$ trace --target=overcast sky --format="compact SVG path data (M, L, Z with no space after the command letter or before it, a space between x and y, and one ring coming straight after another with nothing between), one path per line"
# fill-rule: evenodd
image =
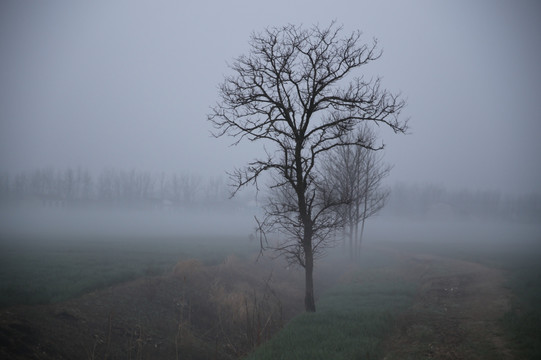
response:
M256 155L262 145L230 147L231 139L215 139L210 136L211 125L205 120L210 106L217 101L217 86L228 72L227 62L247 51L250 32L291 23L309 26L315 23L326 25L335 20L348 30L361 29L368 43L375 36L385 53L382 58L363 69L369 75L378 74L383 77L383 85L391 91L400 91L409 101L403 115L410 118L411 134L405 136L382 132L386 160L395 165L389 182L426 183L446 186L453 189L487 189L521 193L541 190L541 4L536 1L282 1L199 1L2 1L0 7L0 171L15 172L44 167L64 168L80 166L97 172L105 168L131 169L213 175L241 166Z

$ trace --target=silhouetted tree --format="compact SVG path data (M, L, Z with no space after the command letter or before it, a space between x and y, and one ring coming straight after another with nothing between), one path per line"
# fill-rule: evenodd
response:
M365 143L369 147L353 146L345 146L337 147L329 153L324 165L324 173L331 187L340 194L339 197L348 200L336 209L343 222L344 230L349 240L349 249L351 256L358 257L366 220L382 209L389 194L388 190L380 188L383 180L389 173L392 167L383 163L380 155L373 150L376 135L368 126L364 126L354 135Z
M111 204L115 202L115 194L114 187L116 172L114 169L104 169L100 174L97 181L96 188L97 197L100 202L108 204Z
M249 53L237 58L231 66L234 75L225 78L219 89L220 101L213 108L208 118L215 127L215 136L229 135L236 137L235 144L243 140L262 141L266 144L266 156L251 162L245 167L230 174L235 186L234 194L246 184L256 184L262 173L270 172L271 197L264 207L266 216L258 223L262 235L270 231L279 231L287 237L274 248L305 269L305 309L309 312L315 311L313 280L314 255L321 252L333 231L340 225L333 209L343 201L325 186L326 181L319 170L319 159L328 151L340 146L357 146L371 148L363 139L349 136L359 126L368 122L388 126L396 133L404 133L408 125L398 117L405 103L400 97L382 89L380 79L350 78L351 72L381 57L375 40L370 44L360 43L361 34L358 30L342 38L342 28L332 24L327 27L314 26L307 29L292 25L267 29L251 36Z

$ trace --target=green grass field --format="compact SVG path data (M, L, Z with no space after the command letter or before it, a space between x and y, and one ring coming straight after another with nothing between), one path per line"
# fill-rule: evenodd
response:
M539 253L534 252L526 253L521 256L516 256L506 262L506 270L510 273L508 285L515 296L512 303L512 309L502 317L502 323L514 347L523 359L541 359L541 309L539 306L541 303L541 265Z
M363 253L354 271L347 276L348 280L340 283L323 293L317 303L317 312L301 314L292 320L280 333L245 359L381 359L384 349L384 340L394 331L395 316L411 305L416 292L416 284L405 282L400 277L399 272L392 272L396 265L395 259L387 253L371 248Z
M170 270L178 261L192 258L196 258L205 264L216 264L222 262L226 256L235 253L241 256L257 250L257 246L244 239L232 238L223 238L190 237L182 238L160 237L154 239L113 237L95 239L82 238L40 239L18 238L2 239L0 243L0 307L23 304L27 305L51 303L66 300L103 287L148 275L157 275Z
M326 293L318 303L318 312L311 314L307 313L300 315L290 322L277 336L250 355L247 359L380 359L383 352L382 344L392 331L394 323L394 316L410 304L415 293L415 287L410 284L402 284L381 282L379 283L357 285L351 284L339 286Z

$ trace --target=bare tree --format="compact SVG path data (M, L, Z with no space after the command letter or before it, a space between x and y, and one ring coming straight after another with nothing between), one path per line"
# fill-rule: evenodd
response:
M184 174L180 175L176 174L172 174L169 186L170 190L171 199L177 206L181 204L184 206L188 206L192 205L197 200L198 194L200 190L202 181L200 177L196 175Z
M365 221L382 209L389 194L389 190L380 188L383 180L390 172L391 166L383 163L382 158L377 152L369 148L357 146L344 146L336 148L327 155L324 165L324 172L332 188L339 192L341 198L349 200L336 209L343 222L345 235L349 240L349 251L352 256L359 256L360 248L365 226ZM375 133L367 126L363 126L355 136L364 140L365 144L373 144L376 137Z
M388 176L392 167L390 165L382 163L382 157L371 151L368 155L364 164L365 168L365 176L362 191L362 208L359 212L360 216L361 228L360 233L358 233L358 222L356 226L355 231L357 246L357 256L361 244L364 232L365 224L366 219L374 215L383 208L390 193L389 189L381 188L381 183L384 178Z
M262 174L270 172L270 186L273 195L264 207L266 216L258 225L263 232L277 230L288 237L276 249L305 269L305 310L315 312L313 278L314 256L323 249L332 231L339 226L333 209L341 202L325 185L326 181L319 170L320 159L327 151L343 146L374 147L361 139L348 136L360 125L368 122L388 126L396 133L405 133L407 126L406 121L398 120L405 103L401 98L382 89L380 78L367 80L363 77L350 78L351 73L381 56L376 40L369 44L360 43L361 33L357 31L342 37L343 29L333 23L327 27L314 26L308 29L292 25L267 29L251 36L249 54L238 57L230 67L234 74L226 78L219 88L220 101L214 106L208 118L215 127L215 136L229 135L236 138L234 145L244 140L265 142L266 156L252 161L245 167L234 171L230 175L235 187L234 194L247 184L257 184Z

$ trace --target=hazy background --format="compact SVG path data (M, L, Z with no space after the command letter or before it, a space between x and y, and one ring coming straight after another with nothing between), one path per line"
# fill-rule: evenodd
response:
M411 134L403 137L382 132L388 162L396 164L388 182L427 183L454 189L486 189L515 193L539 192L541 188L540 96L541 92L541 5L536 1L319 1L102 1L82 2L64 1L2 1L0 11L0 172L13 173L46 167L62 169L79 166L96 173L106 168L133 169L155 172L191 172L206 176L221 174L253 158L260 147L247 144L230 147L231 139L211 139L206 118L210 106L218 100L216 87L228 72L227 62L246 51L250 33L270 26L291 23L309 26L315 23L326 25L333 20L344 24L346 30L361 29L367 42L376 36L385 53L382 58L364 69L368 75L382 75L385 86L392 91L401 91L409 101L404 115L411 118Z

